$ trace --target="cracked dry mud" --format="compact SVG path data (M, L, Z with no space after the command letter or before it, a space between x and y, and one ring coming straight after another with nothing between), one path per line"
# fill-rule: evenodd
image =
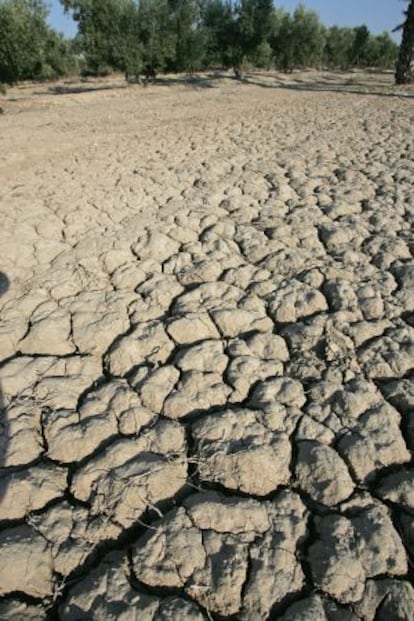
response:
M413 561L414 555L414 419L413 100L340 93L297 92L224 82L215 88L160 87L117 89L60 96L30 94L14 103L1 120L1 269L11 284L1 299L0 376L4 413L1 430L0 527L0 618L15 621L266 621L412 621L414 617Z

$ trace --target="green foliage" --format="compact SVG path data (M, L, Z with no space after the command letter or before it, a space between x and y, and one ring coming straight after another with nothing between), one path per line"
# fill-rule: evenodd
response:
M264 41L259 44L250 59L254 66L261 69L270 70L274 64L273 49L268 41Z
M273 9L271 0L241 0L237 5L225 0L206 0L201 13L205 32L206 64L210 66L215 63L219 63L225 67L232 67L237 77L241 76L243 64L247 60L253 61L259 53L259 48L266 43L271 34Z
M164 70L192 72L196 70L219 66L234 69L236 77L240 77L246 61L264 69L274 66L286 71L302 67L320 67L324 65L334 68L375 65L388 68L398 49L387 34L373 37L365 26L354 28L325 28L314 11L308 10L300 3L292 14L274 7L270 0L61 0L66 10L71 10L79 25L78 43L86 59L89 71L98 72L107 67L137 74L141 72L150 77Z
M135 42L136 16L135 6L132 0L62 0L65 10L72 11L74 20L78 22L78 30L77 41L79 49L84 53L88 71L93 74L101 75L108 67L125 71L130 65L135 66L137 62L135 49L132 53L132 47Z
M80 70L81 63L87 75L102 75L114 70L124 71L127 77L153 77L161 71L194 71L218 66L233 69L237 77L241 76L243 67L249 65L269 69L273 66L285 71L303 67L322 67L341 68L374 66L388 68L396 61L398 48L387 33L374 37L364 25L354 28L325 28L314 11L308 10L300 3L292 14L274 7L272 0L61 0L64 9L70 12L78 25L78 34L70 43L46 24L48 11L44 0L0 0L0 83L11 83L23 79L50 79ZM410 1L404 26L404 53L405 73L413 58L414 0Z
M388 33L386 31L372 39L372 51L371 49L372 59L371 66L374 66L386 69L390 69L395 66L398 56L398 46Z
M323 57L323 53L325 42L325 29L315 12L310 10L306 10L305 6L300 4L293 13L293 44L295 64L302 67L311 66L317 66L321 64Z
M74 65L75 61L68 42L47 25L46 20L48 13L46 6L42 0L0 0L0 81L4 83L12 83L24 79L50 79L66 74Z
M385 69L391 69L395 64L398 53L398 47L387 32L380 35L374 36L370 34L366 26L357 27L352 29L348 28L339 28L335 26L327 29L324 53L324 61L327 66L334 68L347 69L351 67L375 67Z
M168 0L141 0L138 7L138 20L139 42L142 47L142 56L143 70L147 78L154 77L160 72L164 70L169 60L174 57L175 39L172 30L171 17L169 9Z
M274 51L276 66L286 72L298 67L303 67L318 66L322 63L325 44L325 29L315 12L306 9L303 4L299 4L292 17L289 13L279 13L278 17L276 21L277 25L271 40L271 44Z
M353 30L349 28L341 28L334 26L327 30L325 38L324 61L329 67L345 70L351 66L350 57L350 50L352 49L355 34Z
M185 71L190 73L203 68L204 53L204 49L206 42L205 32L202 27L201 12L201 5L195 0L170 0L171 21L172 31L175 40L174 44L175 52L171 65L174 70L179 71Z
M224 0L206 0L201 8L201 17L204 28L206 41L205 50L205 63L208 67L220 65L226 67L232 66L233 48L236 43L236 28L234 10L231 2Z

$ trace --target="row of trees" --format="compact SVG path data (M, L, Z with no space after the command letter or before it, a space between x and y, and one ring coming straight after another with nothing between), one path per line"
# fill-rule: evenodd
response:
M377 36L372 36L366 26L355 28L326 28L320 21L316 13L299 5L292 15L285 11L274 7L272 0L241 0L234 2L227 0L95 0L62 0L65 9L70 12L78 23L79 33L77 39L79 47L85 55L88 67L93 72L98 73L108 68L122 70L129 74L152 76L164 70L190 72L216 66L233 68L237 77L246 63L265 68L275 67L287 71L296 67L323 66L343 68L373 66L388 68L394 66L399 48L387 33Z
M81 64L84 70L96 75L113 70L121 70L129 76L154 76L161 71L194 71L217 67L233 68L236 76L240 76L243 68L247 63L260 68L276 68L286 71L299 67L327 67L334 68L367 67L392 68L397 61L398 47L388 34L373 36L365 25L355 28L325 27L316 14L300 4L292 14L274 7L271 0L61 0L62 5L78 24L78 33L74 41L67 41L46 24L48 12L44 0L0 0L0 82L9 83L28 78L37 79L53 78L74 71ZM414 21L414 0L410 0L405 22L403 39L405 69L399 73L408 73L413 54L413 32L407 39L406 24Z

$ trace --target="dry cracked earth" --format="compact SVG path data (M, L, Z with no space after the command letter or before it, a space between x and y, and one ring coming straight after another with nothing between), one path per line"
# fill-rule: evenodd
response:
M13 91L0 123L1 226L2 272L0 375L4 412L1 429L0 530L0 618L15 621L412 621L414 617L413 561L414 555L414 419L413 100L409 98L274 88L223 81L216 84L115 88L59 95L28 88Z

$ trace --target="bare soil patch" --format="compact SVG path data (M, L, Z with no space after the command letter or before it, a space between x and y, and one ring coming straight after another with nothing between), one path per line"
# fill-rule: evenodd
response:
M391 74L267 73L248 73L242 83L220 73L183 78L168 76L148 86L126 86L121 76L96 81L22 85L7 92L0 121L0 377L2 409L0 448L0 618L17 620L252 621L411 621L414 617L413 560L414 336L413 184L414 172L414 90L393 87Z

